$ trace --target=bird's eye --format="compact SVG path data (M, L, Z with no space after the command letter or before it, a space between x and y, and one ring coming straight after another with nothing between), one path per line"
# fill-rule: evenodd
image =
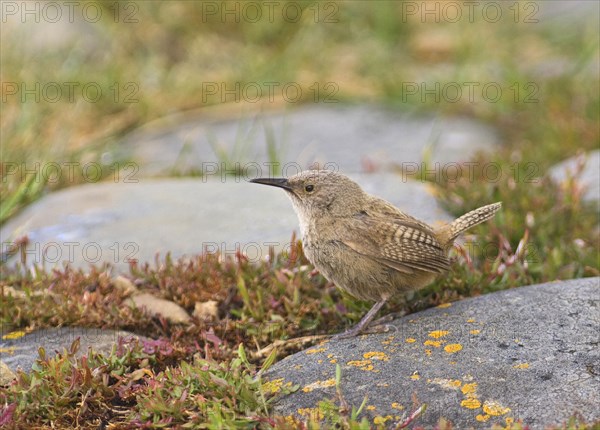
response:
M306 185L305 187L305 191L308 192L312 192L314 190L314 186L312 185Z

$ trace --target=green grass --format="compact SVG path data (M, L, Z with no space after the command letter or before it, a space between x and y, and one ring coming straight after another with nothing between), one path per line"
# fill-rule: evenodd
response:
M202 83L215 82L232 87L235 83L298 82L304 90L301 103L315 103L312 85L319 82L321 99L329 82L337 86L336 100L346 103L376 102L407 113L473 117L497 129L502 145L495 154L477 157L473 177L432 182L441 203L455 216L492 201L503 201L504 207L494 220L474 229L466 244L469 252L453 251L452 272L421 292L390 303L386 309L414 312L449 301L539 282L600 275L599 214L595 205L585 201L577 176L557 185L547 177L548 168L567 157L599 148L600 82L593 64L598 62L598 29L594 18L566 29L548 24L513 23L509 18L493 25L481 19L458 23L421 22L413 18L403 19L401 2L377 2L377 7L359 1L341 3L301 2L306 14L297 24L276 17L273 21L224 23L215 15L203 22L202 2L141 2L135 16L139 24L116 23L108 18L93 26L103 39L102 55L92 55L74 43L56 52L44 49L33 57L26 40L14 32L2 30L2 81L33 85L37 82L95 82L111 96L90 104L78 96L74 102L21 102L20 97L8 96L1 112L0 224L45 193L86 182L80 172L56 181L12 171L12 167L37 163L98 162L107 178L115 161L101 156L135 127L172 113L216 107L237 113L240 103L222 104L219 96L202 97ZM276 360L306 347L307 343L286 343L267 353L275 340L335 333L358 321L370 304L351 300L317 274L296 246L287 254L274 255L270 262L251 264L243 258L221 260L215 256L197 256L186 263L165 257L160 267L132 266L129 277L140 290L174 301L192 313L195 303L215 300L220 306L216 320L193 319L186 327L159 320L125 305L127 297L100 266L86 273L70 269L19 271L0 264L1 322L6 330L65 326L120 328L158 339L152 344L116 348L112 354L75 358L75 347L54 359L43 355L31 375L20 374L13 385L0 388L0 418L16 428L97 428L102 421L118 428L154 428L204 424L209 428L318 428L312 420L277 416L269 408L277 394L263 385L260 370ZM470 82L499 84L503 95L492 103L476 91L472 102L465 95L458 102L406 94L407 82L431 86ZM318 408L329 427L370 428L357 412L361 405L345 405L342 388L338 397ZM233 163L247 157L247 138L241 133L232 152L222 152L216 141L212 147L220 160ZM280 160L286 143L266 129L269 161ZM504 172L498 180L491 180L481 168L492 161ZM277 108L291 105L278 96L266 105ZM593 428L574 419L562 428ZM332 9L338 22L321 22ZM26 292L25 296L8 294L9 287ZM550 72L557 64L566 64L565 72ZM136 87L134 103L124 97ZM314 20L314 10L320 10L321 23ZM442 419L437 428L451 428ZM103 4L109 17L112 3ZM119 97L110 89L118 83ZM174 171L174 175L195 173Z

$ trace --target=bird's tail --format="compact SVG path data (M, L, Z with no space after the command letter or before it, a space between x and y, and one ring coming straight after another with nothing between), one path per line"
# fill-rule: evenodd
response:
M484 206L469 212L466 214L458 218L447 226L442 233L443 242L449 245L451 245L458 235L471 228L492 218L501 207L502 203L499 202Z

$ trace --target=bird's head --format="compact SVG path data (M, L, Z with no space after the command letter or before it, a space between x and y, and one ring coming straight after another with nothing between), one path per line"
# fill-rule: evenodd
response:
M328 214L335 216L348 216L352 214L360 207L364 194L358 184L342 174L326 170L306 170L288 178L260 178L249 181L251 182L274 186L284 189L290 198L299 217L316 217Z

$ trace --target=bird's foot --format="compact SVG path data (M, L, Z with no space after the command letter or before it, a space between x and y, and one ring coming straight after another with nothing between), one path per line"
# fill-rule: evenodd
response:
M333 337L334 340L345 339L357 336L357 335L362 333L370 324L376 314L386 302L387 298L383 299L376 303L374 305L361 320L361 321L352 328L348 330Z
M393 326L386 324L372 324L367 327L354 327L346 331L333 336L330 340L338 340L352 338L362 334L372 334L385 333L391 330Z
M399 311L401 312L391 313L380 318L376 320L371 323L372 326L383 325L392 321L398 318L400 318L406 315L408 313L405 311Z

